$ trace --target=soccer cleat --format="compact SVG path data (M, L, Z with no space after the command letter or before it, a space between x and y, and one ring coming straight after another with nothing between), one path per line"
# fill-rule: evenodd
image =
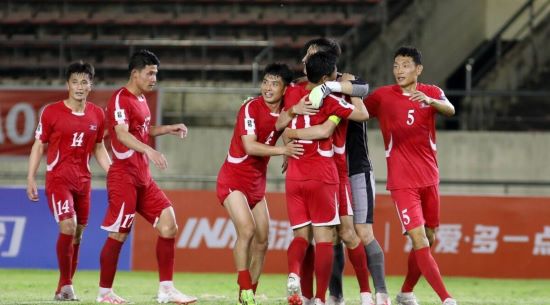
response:
M325 303L318 298L315 298L314 305L325 305Z
M361 292L360 295L361 305L374 305L373 299L372 298L372 294L369 292Z
M54 300L57 301L79 301L75 294L74 289L72 285L65 285L60 288L60 291L55 293Z
M376 300L375 304L378 305L391 305L391 301L389 295L386 293L376 293L375 296L375 300Z
M419 305L413 292L399 292L396 297L396 301L397 305Z
M345 301L343 297L340 297L340 298L330 295L326 302L326 305L345 305Z
M451 298L448 298L444 300L443 305L456 305L458 304L456 300Z
M161 286L158 291L157 300L158 303L173 303L183 305L194 303L197 301L197 298L192 296L188 296L182 293L172 286L165 287Z
M302 300L301 288L300 283L300 279L296 274L292 273L288 275L287 286L287 300L289 305L303 305Z
M239 302L240 305L256 305L256 300L255 302L254 294L252 289L247 289L249 290L242 290L240 295Z
M302 297L302 304L305 305L314 305L315 300L314 299L314 298L309 299L303 296Z
M96 302L98 303L117 304L131 304L131 303L119 296L115 294L113 290L111 289L110 291L102 295L101 294L96 298Z

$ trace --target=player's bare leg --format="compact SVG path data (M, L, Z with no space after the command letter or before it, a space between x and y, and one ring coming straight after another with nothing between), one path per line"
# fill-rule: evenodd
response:
M340 224L337 228L339 237L344 243L348 251L348 256L354 268L360 289L361 303L363 305L372 305L372 297L369 285L367 265L367 259L364 247L355 231L355 228L353 222L353 216L340 216Z
M171 206L163 210L155 227L159 234L156 247L156 252L159 270L159 288L157 298L157 302L163 303L190 304L196 302L197 298L183 294L174 287L173 279L174 267L175 245L175 240L178 230L174 211Z
M60 301L74 301L78 300L74 292L74 289L72 285L72 276L73 272L72 270L74 250L73 245L73 239L76 233L77 224L76 221L76 215L71 218L63 220L58 223L60 233L58 237L56 248L57 255L60 275L57 288L55 294L54 299Z
M239 191L234 191L227 196L224 202L224 206L228 213L234 225L237 235L237 239L234 246L233 252L234 260L238 273L239 295L240 303L245 304L255 304L253 293L252 280L249 268L251 260L249 255L251 251L251 246L256 230L256 224L245 195Z
M253 290L255 295L263 267L266 253L268 248L269 226L269 212L265 198L256 204L252 210L252 213L254 218L256 231L251 245L250 260L249 270L251 275Z
M446 289L437 265L430 251L430 239L428 239L428 234L433 241L435 230L430 229L430 233L427 234L427 230L422 225L406 232L407 233L412 242L415 259L419 269L434 290L440 298L442 302L450 302L454 301Z
M384 253L378 242L375 238L372 224L368 223L355 223L355 229L357 234L365 248L367 259L368 268L372 278L375 289L375 305L391 305L391 300L387 290L385 276Z

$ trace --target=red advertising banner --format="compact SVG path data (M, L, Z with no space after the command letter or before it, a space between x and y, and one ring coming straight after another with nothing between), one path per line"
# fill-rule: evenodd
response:
M63 89L39 89L25 88L23 89L0 89L0 155L26 155L30 153L30 149L34 140L34 134L42 108L49 103L61 100L67 98L67 90ZM89 96L88 100L104 108L113 93L116 89L93 89ZM152 120L151 124L156 123L157 113L157 103L158 96L156 91L146 95L151 112Z
M444 275L510 278L550 278L550 198L459 196L442 196L441 223L432 251ZM218 202L214 191L165 191L174 204L180 230L176 242L176 271L189 272L234 272L232 249L236 237L234 228L225 211ZM401 233L401 227L389 195L377 195L374 232L386 256L386 270L388 275L403 275L406 271L407 254L412 244ZM264 271L270 273L287 273L286 249L292 238L286 214L284 193L273 193L267 195L271 218L269 245ZM132 268L136 270L156 270L155 246L157 233L139 216L135 225ZM352 273L349 261L346 265L346 273Z

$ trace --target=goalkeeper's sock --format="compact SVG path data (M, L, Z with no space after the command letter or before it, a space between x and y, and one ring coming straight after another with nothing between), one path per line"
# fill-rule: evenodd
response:
M417 263L422 273L428 282L441 299L441 301L451 297L447 291L444 284L439 270L437 264L432 256L430 251L430 247L426 247L414 251Z
M237 282L239 286L240 290L250 290L253 288L252 285L252 281L250 273L248 269L244 269L246 270L239 270L238 273L238 277Z
M80 244L73 244L73 253L72 260L71 275L71 279L73 278L77 268L79 257L79 252Z
M315 297L320 299L323 302L325 302L326 291L327 291L330 278L332 272L332 268L334 251L332 242L320 242L315 244L315 263L316 285L316 293Z
M301 237L295 237L291 242L289 246L287 251L288 263L288 270L289 274L292 273L300 275L301 268L309 243L307 240Z
M99 286L103 288L111 288L113 283L117 268L119 255L122 247L123 243L117 240L111 238L107 238L100 255L100 281Z
M173 280L175 249L175 238L164 238L159 236L157 240L156 249L156 253L159 270L159 280L160 282Z
M404 293L412 292L415 286L420 278L421 274L421 272L416 261L415 252L414 250L411 250L408 257L408 267L406 277L401 289L401 292L406 292Z
M357 247L353 249L348 248L348 256L354 268L359 285L360 289L360 292L371 292L369 284L369 274L367 268L367 258L363 244L359 243Z
M303 262L300 276L301 288L303 296L309 299L313 298L313 285L314 265L315 255L314 246L310 244L307 249Z
M58 293L61 287L67 285L72 285L72 271L71 271L73 252L73 245L72 247L73 236L67 234L59 233L56 248L60 276L56 293Z
M345 264L344 248L342 243L339 242L333 246L334 251L333 260L332 272L329 284L329 295L335 297L339 299L343 297L342 276Z
M382 249L376 239L373 239L365 248L367 259L368 268L372 277L375 289L377 293L383 293L388 294L385 280L384 261L384 254ZM416 264L415 260L413 264Z

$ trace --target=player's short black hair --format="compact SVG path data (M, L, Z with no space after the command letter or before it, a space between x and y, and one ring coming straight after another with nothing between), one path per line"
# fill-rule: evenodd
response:
M87 74L90 80L93 81L95 75L95 71L94 67L90 64L81 60L80 61L72 63L68 66L65 72L66 81L70 81L69 80L72 74L76 73L80 73Z
M411 57L416 65L421 65L422 63L422 56L420 51L416 48L412 46L402 46L396 51L394 55L394 59L398 56Z
M266 66L264 70L264 76L267 75L279 76L282 79L285 86L291 83L293 79L293 73L290 69L286 64L278 63L271 63Z
M308 50L310 46L315 45L318 51L323 52L327 52L332 54L336 57L338 58L341 54L341 49L338 43L334 40L322 37L320 38L313 39L305 43L302 49L302 58L306 55Z
M326 52L317 52L309 57L306 63L306 71L308 80L313 83L318 83L323 76L332 74L336 67L337 58L334 54Z
M130 72L135 69L137 70L141 70L147 66L148 65L154 65L158 66L160 65L160 61L156 55L153 52L143 49L132 54L129 61L129 67L128 65L129 72Z

